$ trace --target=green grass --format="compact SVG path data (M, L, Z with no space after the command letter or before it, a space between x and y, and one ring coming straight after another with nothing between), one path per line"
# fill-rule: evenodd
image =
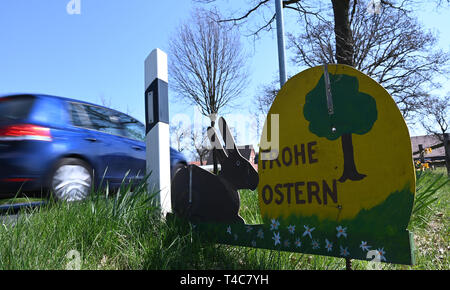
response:
M213 244L201 240L192 229L190 225L172 218L161 219L157 209L151 205L151 199L142 186L132 193L128 187L123 187L118 195L92 194L86 202L74 203L50 203L25 214L20 214L15 225L7 223L0 227L0 269L65 269L73 264L77 257L70 255L70 251L75 250L80 254L81 269L275 269L345 269L344 259ZM450 185L446 176L440 177L434 172L419 176L416 201L409 228L415 234L416 250L416 265L411 267L399 265L381 264L382 269L450 269L449 213ZM241 216L250 224L262 223L259 211L257 192L241 191ZM366 269L370 265L366 262L353 260L353 269Z

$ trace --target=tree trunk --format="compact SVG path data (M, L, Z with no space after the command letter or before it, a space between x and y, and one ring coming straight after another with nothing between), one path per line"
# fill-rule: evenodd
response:
M353 56L354 52L352 35L351 30L349 16L349 10L350 0L332 0L333 9L334 13L335 29L336 47L336 59L338 64L345 64L353 66Z
M362 180L367 175L361 174L357 171L354 159L354 153L352 141L352 133L347 133L342 135L341 139L342 143L343 154L344 160L344 168L343 173L339 180L342 183L349 179L355 181Z
M338 64L344 64L353 66L353 59L354 49L349 17L350 1L348 0L332 0L332 4L333 8L335 25L336 53L335 57ZM354 160L354 154L352 140L352 133L342 134L341 138L344 158L344 170L339 182L344 182L348 179L355 181L363 179L366 175L358 173Z

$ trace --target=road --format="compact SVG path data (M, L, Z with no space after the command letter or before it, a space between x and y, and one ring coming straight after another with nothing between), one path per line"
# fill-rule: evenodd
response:
M0 208L0 222L2 226L4 225L8 226L9 225L15 225L19 216L19 211L37 207L38 207L46 203L42 201L41 201L36 202L21 203L13 204L9 204L1 205Z
M0 218L0 222L2 226L14 226L17 221L18 217L18 215L17 214L14 214L10 215L1 215Z

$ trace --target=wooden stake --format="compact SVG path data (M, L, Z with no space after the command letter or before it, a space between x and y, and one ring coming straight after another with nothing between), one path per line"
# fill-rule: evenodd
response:
M348 258L345 259L346 263L346 270L348 271L352 270L352 260Z

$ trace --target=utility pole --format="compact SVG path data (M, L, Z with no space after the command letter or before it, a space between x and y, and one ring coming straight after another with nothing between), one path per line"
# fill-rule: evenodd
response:
M280 84L280 88L286 83L287 79L286 71L285 50L284 26L283 13L283 5L282 0L275 0L276 4L276 18L277 32L278 54L279 64Z

